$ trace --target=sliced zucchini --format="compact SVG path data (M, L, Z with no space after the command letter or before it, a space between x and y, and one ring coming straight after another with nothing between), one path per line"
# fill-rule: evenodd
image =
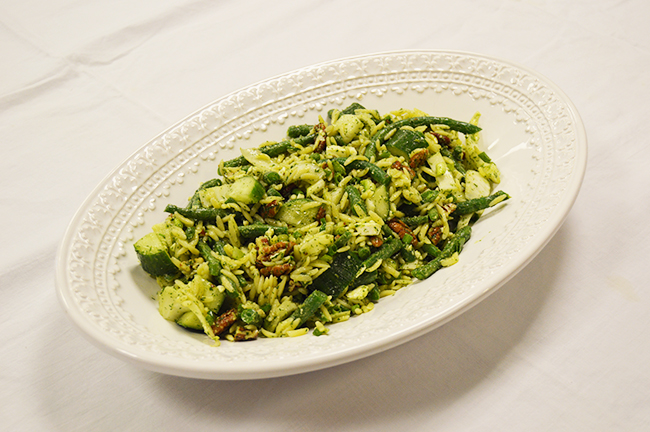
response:
M202 331L203 327L202 323L197 316L197 315L192 312L186 312L177 319L176 322L180 326L188 329Z
M166 246L157 233L151 232L144 236L134 244L135 251L143 269L152 276L163 276L177 273L179 270L171 260Z
M390 210L390 204L388 192L386 185L380 184L376 189L371 199L374 203L375 211L383 220L387 220L389 216Z
M414 150L422 148L427 148L428 144L423 134L419 132L409 129L398 129L393 135L385 144L386 148L392 155L404 157L408 162L409 156Z
M491 186L489 181L482 176L478 171L472 170L467 170L465 176L465 198L469 200L477 198L482 198L490 195L491 190Z
M342 114L334 124L334 126L339 132L344 144L347 144L352 141L353 138L356 137L359 132L363 128L364 124L359 118L352 114Z
M331 263L329 268L314 280L310 287L311 290L318 290L332 297L332 299L338 298L353 282L362 266L362 261L354 254L350 254L346 251L335 255Z
M239 203L248 204L254 204L260 201L265 194L265 188L253 177L247 175L236 180L231 184L226 184L205 189L200 192L201 199L204 204L212 204L212 202L222 203L231 198Z
M292 226L301 226L306 225L315 221L319 207L309 206L311 208L304 209L305 206L314 202L313 200L302 198L291 200L282 205L276 216L277 219Z
M197 330L201 330L205 328L207 316L210 312L218 313L225 299L226 293L218 290L215 285L197 275L187 284L177 284L165 287L158 293L159 310L160 314L167 320L175 322L183 327Z

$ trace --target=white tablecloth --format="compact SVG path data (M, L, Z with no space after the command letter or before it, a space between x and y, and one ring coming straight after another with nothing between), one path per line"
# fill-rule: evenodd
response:
M650 114L650 4L646 1L408 1L236 1L146 0L137 1L5 0L0 5L0 137L0 200L2 207L0 377L0 429L9 431L226 430L514 431L650 431L650 306L649 281L650 148L647 131ZM559 85L577 105L589 137L589 164L581 193L562 228L539 255L514 278L475 308L424 336L386 352L334 368L289 377L237 382L201 381L153 373L111 357L88 342L70 322L57 301L54 282L56 253L65 229L79 205L103 177L149 139L202 106L245 85L310 64L360 54L399 49L444 49L470 51L496 56L535 69Z

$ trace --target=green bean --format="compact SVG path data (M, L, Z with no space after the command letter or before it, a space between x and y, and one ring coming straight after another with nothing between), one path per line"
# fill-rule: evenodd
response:
M313 290L307 297L301 305L292 313L291 318L292 320L299 319L298 327L302 326L307 321L314 316L322 304L323 305L328 299L328 295L323 292L318 290Z
M412 246L409 244L404 244L404 246L400 251L400 255L404 261L408 263L412 262L416 260L416 257L412 250Z
M183 216L196 221L215 221L218 216L224 217L233 212L222 209L208 208L183 208L170 204L165 207L165 212L170 213L176 212Z
M487 163L491 163L492 162L491 158L484 152L482 152L478 154L478 157L482 160Z
M424 216L417 216L405 217L401 218L402 222L406 223L409 227L413 227L421 225L428 222L430 218L426 215L422 215Z
M275 235L276 234L288 234L288 227L275 226L263 224L251 224L253 225L238 226L238 230L240 235L244 238L249 239L254 238L265 235L268 230L272 228Z
M307 135L310 133L313 128L313 125L305 124L301 125L295 125L289 126L288 130L287 131L287 136L291 138L296 138Z
M487 197L477 198L457 203L456 208L453 213L456 215L463 215L473 213L493 206L510 198L508 194L503 191L499 191Z
M220 276L221 269L221 265L219 260L212 255L212 250L203 240L199 240L197 244L197 248L202 256L208 264L209 271L211 276L216 277Z
M367 259L363 263L363 267L369 268L376 264L380 259L385 259L389 258L401 250L403 246L402 242L394 237L390 237L386 239L380 249L374 253Z
M225 248L225 244L223 241L219 240L220 241L216 241L213 247L213 250L219 255L226 255Z
M346 193L347 192L351 210L354 215L358 217L365 217L368 213L364 200L363 200L359 191L355 186L348 185L345 189Z
M304 145L313 143L318 135L316 134L310 134L308 135L302 136L260 147L259 151L271 157L276 157L284 153L290 152L294 148L293 144L304 146ZM238 157L224 162L223 167L240 167L250 164L243 155Z
M442 268L442 260L450 257L456 252L460 253L465 243L467 242L471 235L471 227L468 225L457 231L451 239L447 243L439 256L426 264L412 271L412 275L418 279L423 280L429 277L441 268Z
M342 247L346 246L349 240L352 236L351 232L346 230L335 240L334 245L336 249L334 250L338 250Z
M472 124L444 117L439 117L424 116L420 117L409 118L394 122L377 132L370 140L374 142L378 141L381 142L390 131L398 129L404 126L416 127L434 125L440 124L448 126L451 129L467 135L479 132L481 128Z
M437 258L441 253L440 249L436 246L430 243L423 243L420 245L420 249L426 253L431 257L433 258Z
M250 164L249 163L247 159L243 156L240 156L233 159L224 162L222 166L230 168L245 166Z
M391 177L382 169L376 165L370 162L363 160L353 160L350 164L345 165L346 158L337 158L333 160L340 163L345 169L347 173L348 173L355 169L360 170L368 169L368 173L373 180L380 184L388 185L391 181Z
M373 158L377 159L377 148L376 143L372 142L367 145L367 146L365 150L364 155L370 162Z

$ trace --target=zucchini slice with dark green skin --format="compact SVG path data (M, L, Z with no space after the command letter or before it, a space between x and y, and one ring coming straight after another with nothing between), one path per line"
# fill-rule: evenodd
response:
M305 198L299 198L288 201L282 205L275 217L275 219L286 223L291 226L301 226L306 225L315 221L319 207L312 207L306 210L302 209L305 204L313 203L313 200Z
M394 156L403 156L407 162L410 158L410 155L414 150L428 147L428 143L422 133L409 129L398 129L389 140L385 142L386 149Z
M172 262L166 246L162 242L155 232L150 232L144 236L134 244L135 251L143 269L152 276L162 276L179 273L179 269Z
M362 262L357 256L346 251L335 255L329 268L314 280L310 287L311 290L318 290L330 296L334 299L338 298L353 282L362 266Z

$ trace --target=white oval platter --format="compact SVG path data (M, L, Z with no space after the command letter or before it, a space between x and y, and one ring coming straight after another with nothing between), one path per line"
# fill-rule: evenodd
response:
M522 269L542 249L561 226L577 196L585 173L587 154L586 134L577 110L565 94L545 77L524 67L492 57L465 52L422 50L378 53L326 62L262 81L221 98L199 110L145 144L104 179L82 205L68 227L57 256L57 288L59 299L69 317L88 339L112 355L157 372L188 377L225 380L266 378L312 371L359 359L401 344L434 329L477 304ZM224 342L217 348L206 337L191 333L161 318L154 299L158 285L139 268L132 244L166 216L163 210L167 203L184 203L201 182L215 177L218 161L239 156L239 147L255 147L264 141L282 139L289 124L314 123L331 108L344 108L354 101L384 113L400 108L418 108L430 114L468 121L476 111L481 112L482 144L502 172L501 186L513 199L484 215L477 225L457 264L378 302L374 311L331 326L329 335L316 337L310 334L296 338L264 339L243 343Z

